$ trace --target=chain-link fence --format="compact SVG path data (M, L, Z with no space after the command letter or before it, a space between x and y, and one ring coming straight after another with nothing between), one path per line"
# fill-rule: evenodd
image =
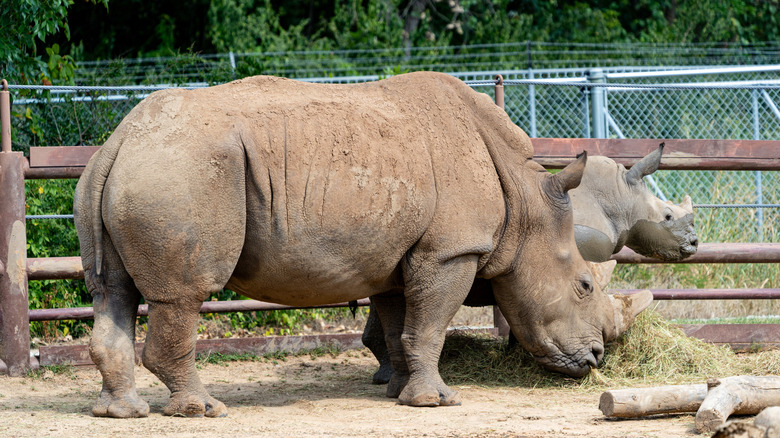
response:
M780 42L770 42L749 44L739 43L594 44L590 43L550 43L526 41L498 44L486 44L461 46L396 48L355 50L301 51L206 54L187 53L172 57L143 58L80 62L76 74L76 83L86 85L151 84L168 83L181 84L204 83L219 83L246 76L264 74L304 79L341 81L345 78L385 76L407 71L432 70L447 72L484 72L511 69L534 70L544 78L544 70L557 77L563 69L580 69L598 67L621 71L653 70L670 65L693 66L775 64L780 52Z
M484 84L498 73L504 77L506 110L512 120L533 137L578 137L726 139L780 140L780 66L754 66L756 67L680 68L662 70L658 68L604 68L600 77L585 69L507 70L455 73L478 90L492 95L493 87ZM653 176L658 196L679 202L685 194L690 194L697 205L716 205L729 208L698 208L697 225L702 241L739 242L780 242L780 209L765 206L780 204L780 172L657 171ZM164 87L40 87L12 85L14 146L19 150L42 145L101 145L131 108L150 92ZM379 76L352 76L337 78L307 79L320 82L359 82L375 79ZM764 207L743 207L757 204Z

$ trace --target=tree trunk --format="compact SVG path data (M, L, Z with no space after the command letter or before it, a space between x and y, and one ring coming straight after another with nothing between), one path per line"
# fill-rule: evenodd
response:
M425 11L428 1L429 0L411 0L406 9L405 23L403 37L406 59L411 58L411 35L417 30L421 18L421 14Z

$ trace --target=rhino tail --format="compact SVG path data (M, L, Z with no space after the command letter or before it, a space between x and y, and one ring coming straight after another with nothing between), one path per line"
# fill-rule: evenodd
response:
M90 197L90 214L92 226L95 263L95 272L97 277L101 276L103 256L103 238L102 200L105 184L119 151L121 145L121 141L110 141L110 138L106 143L99 151L94 163L91 176L89 180L88 192Z

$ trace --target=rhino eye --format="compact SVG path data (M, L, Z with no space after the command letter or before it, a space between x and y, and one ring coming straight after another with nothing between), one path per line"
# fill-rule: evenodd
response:
M672 216L671 214L667 214L665 217L666 222L667 221L671 221L672 220Z
M580 283L580 285L584 291L588 293L592 292L592 286L590 282L585 280L581 280Z

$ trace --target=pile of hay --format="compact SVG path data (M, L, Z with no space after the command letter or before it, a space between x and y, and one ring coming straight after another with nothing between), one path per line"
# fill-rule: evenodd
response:
M780 350L738 354L725 346L718 347L687 336L679 329L655 312L648 309L640 315L630 329L607 347L605 358L601 366L582 379L578 380L546 371L536 364L531 355L521 348L509 350L505 341L483 336L455 335L447 339L441 356L440 371L445 381L454 384L475 384L489 386L552 387L596 387L634 384L667 384L700 383L711 377L722 377L736 375L753 375L780 374Z

